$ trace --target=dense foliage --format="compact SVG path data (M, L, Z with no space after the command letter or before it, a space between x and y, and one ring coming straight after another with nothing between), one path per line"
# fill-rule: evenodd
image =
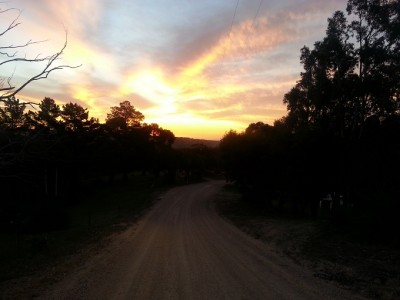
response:
M397 174L400 164L400 1L368 0L348 0L347 13L337 10L329 20L325 38L315 43L313 49L302 47L300 60L304 68L299 81L283 98L289 113L272 126L260 123L250 124L244 133L228 132L221 141L221 149L228 178L242 186L249 198L261 205L306 215L317 215L321 199L329 193L332 200L332 215L338 219L359 225L364 228L388 230L398 225L400 191Z
M40 216L43 210L56 210L65 203L73 203L81 191L82 181L89 179L94 179L112 182L116 174L122 174L125 178L128 173L133 171L158 173L166 167L163 159L172 151L171 146L175 138L173 133L154 124L142 123L144 116L133 107L128 100L116 107L112 107L105 124L99 123L98 119L90 118L88 110L76 103L68 103L59 107L52 98L45 98L36 106L27 111L26 105L13 96L3 100L0 109L0 185L2 192L0 204L1 210L1 221L3 226L28 221L37 210ZM49 214L57 219L57 215L53 211Z

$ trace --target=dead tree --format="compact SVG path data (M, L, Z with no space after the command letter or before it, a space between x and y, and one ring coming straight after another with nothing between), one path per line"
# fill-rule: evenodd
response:
M67 31L65 31L65 42L59 51L50 55L43 57L39 54L30 58L25 55L20 54L20 49L25 49L32 45L44 42L45 41L38 41L30 40L24 43L16 44L5 42L12 40L9 36L13 29L20 25L19 19L21 14L20 10L13 8L2 10L0 7L0 15L10 13L15 10L18 14L10 23L6 28L0 29L0 73L2 73L1 69L6 65L17 63L29 63L37 64L42 62L43 66L39 72L34 75L24 79L22 83L18 84L13 83L14 72L7 76L0 75L0 103L14 96L32 82L47 78L53 71L69 68L77 68L81 65L74 66L66 65L57 63L61 58L67 46Z
M63 53L67 46L67 32L65 29L65 41L60 50L47 56L25 54L32 50L32 46L46 41L41 41L29 40L25 42L12 42L14 29L21 24L19 20L22 12L17 8L3 9L0 6L0 18L9 14L15 14L15 17L10 18L11 21L4 28L0 28L0 180L3 185L0 188L7 191L12 185L19 186L20 181L33 187L39 175L29 169L29 165L37 164L38 159L44 155L48 149L55 145L51 144L46 146L38 147L39 150L30 150L32 144L37 143L38 138L44 140L42 132L24 130L19 130L20 125L12 121L10 125L3 121L10 115L11 119L14 115L13 112L16 111L18 116L22 115L24 110L27 105L37 105L37 103L20 101L14 97L30 84L36 81L47 78L54 71L70 68L77 68L81 65L72 66L60 63ZM31 64L36 64L40 66L37 72L27 76L22 81L18 82L15 80L13 68L17 64L22 64L25 66ZM13 189L8 195L15 196ZM32 174L37 175L33 178ZM0 5L4 2L0 1Z

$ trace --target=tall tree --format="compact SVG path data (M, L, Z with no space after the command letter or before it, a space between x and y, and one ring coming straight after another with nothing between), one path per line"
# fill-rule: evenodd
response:
M329 19L325 38L321 41L316 42L312 50L305 46L301 51L301 62L305 70L301 74L301 78L293 89L285 95L284 100L288 108L287 122L294 129L309 127L333 131L342 136L349 135L356 137L362 135L365 122L369 117L385 118L396 112L399 106L400 74L398 49L400 35L398 21L400 11L395 9L400 1L360 0L350 0L347 6L347 11L353 21L349 22L343 12L338 11Z
M52 98L46 97L39 103L39 111L36 113L35 118L38 124L47 128L53 128L59 123L57 119L61 116L61 110L59 106L55 102Z
M74 132L83 130L83 129L89 125L89 114L87 109L76 103L74 103L70 102L62 106L61 117L63 121L65 129L68 131L70 131Z
M0 107L0 127L8 129L14 129L23 125L25 120L24 112L26 105L20 102L20 100L15 98L15 96L11 96L11 97L3 99L3 107Z
M324 128L325 130L334 129L343 134L347 127L346 118L352 107L353 82L355 79L353 73L356 66L356 61L354 57L354 49L353 44L349 42L350 38L346 19L343 12L337 11L332 18L328 18L328 27L326 31L326 37L321 41L316 42L312 51L307 47L302 47L300 60L304 67L304 72L301 73L301 78L297 84L290 92L285 95L284 100L288 107L288 114L287 121L292 123L293 128L305 127Z
M354 126L358 125L363 129L364 120L373 115L380 117L386 117L390 115L395 111L398 99L393 98L394 94L398 93L400 87L399 78L400 71L399 68L398 55L400 35L400 29L397 25L400 12L399 7L399 1L377 0L348 0L347 11L349 15L353 16L354 20L350 23L349 28L352 36L356 41L355 53L357 58L358 80L357 106L355 107L358 112L358 118L357 122Z
M107 114L106 123L111 127L117 129L117 128L121 129L125 129L129 127L139 127L141 123L144 119L144 115L140 112L135 109L133 105L131 105L130 101L124 101L118 106L111 107L111 113Z

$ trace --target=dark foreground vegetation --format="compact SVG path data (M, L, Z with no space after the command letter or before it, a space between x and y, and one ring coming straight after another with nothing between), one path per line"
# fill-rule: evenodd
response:
M208 169L217 165L217 149L212 149L200 144L178 149L172 149L175 138L173 133L154 124L143 124L144 116L127 101L123 102L118 106L112 107L105 123L89 117L89 111L76 103L69 103L59 107L52 98L45 98L36 106L28 110L26 105L13 96L2 101L3 105L0 109L0 186L2 193L0 200L0 236L1 240L0 259L0 281L31 272L43 265L71 253L87 242L99 237L98 231L103 232L122 222L130 222L145 208L150 205L153 193L168 185L188 183L201 179Z
M324 280L334 282L345 288L372 299L400 299L400 251L386 242L372 242L354 231L344 232L332 221L324 218L294 217L289 213L285 213L264 209L254 206L250 201L245 201L237 186L233 185L226 185L225 189L221 191L215 201L217 210L223 217L227 218L240 229L255 238L265 243L275 252L288 256L298 264L313 272L314 276Z
M75 220L80 218L80 211L85 210L83 227L89 227L102 218L93 212L103 211L103 215L123 215L127 205L119 205L129 196L120 194L131 193L130 204L136 213L140 210L142 199L146 198L158 187L175 182L184 183L201 178L208 166L215 163L216 151L202 145L174 150L171 146L175 139L174 133L155 124L144 124L144 115L140 112L128 101L123 101L117 106L111 107L104 124L89 116L89 111L78 103L57 104L52 98L47 97L40 101L22 101L17 98L18 94L29 85L36 81L48 78L51 73L65 69L77 69L80 65L70 66L62 63L62 56L67 46L67 31L65 42L59 51L52 54L34 54L28 53L31 46L43 41L13 42L13 32L18 33L21 11L15 8L0 8L0 17L11 18L9 24L0 29L0 65L1 69L0 80L0 188L2 192L0 196L0 233L1 237L0 262L4 262L15 255L25 251L29 255L33 252L43 253L40 249L54 250L47 241L47 233L66 231L76 227ZM37 73L27 74L25 78L13 78L16 65L36 65ZM1 270L1 279L9 277L8 272ZM32 239L31 246L25 246L25 239ZM117 178L127 185L120 187ZM136 198L136 193L143 193L143 197ZM144 193L141 182L146 182ZM44 234L44 238L31 236ZM136 174L134 178L129 174Z
M235 183L244 195L243 202L268 218L271 213L297 219L322 217L335 231L366 242L383 243L398 248L400 221L400 187L398 174L400 160L400 0L348 0L347 13L338 11L329 19L325 37L311 48L303 47L300 58L304 69L298 82L283 98L289 113L272 126L261 122L250 124L244 132L229 131L222 139L218 149L199 144L188 147L172 147L175 137L173 133L155 124L144 124L144 116L127 100L111 108L105 123L89 117L89 111L77 103L68 103L60 106L52 98L45 98L38 104L22 102L16 98L17 89L12 93L7 93L11 86L1 88L0 105L0 225L1 247L0 252L1 280L17 276L27 261L39 265L53 255L67 252L69 245L81 245L81 241L90 239L93 232L130 219L151 203L150 196L156 188L168 184L183 184L195 181L224 168L227 180ZM397 257L392 264L399 264Z
M170 147L174 140L174 136L170 131L162 129L155 124L150 125L142 124L143 115L134 109L127 100L116 107L112 107L106 124L100 124L94 118L89 118L87 110L75 103L69 103L60 107L50 98L42 99L38 110L25 112L25 107L20 105L18 99L12 97L4 101L4 105L0 110L0 120L1 170L2 180L0 184L3 191L1 204L2 208L1 226L21 226L22 230L41 231L41 225L33 220L37 219L48 229L63 226L62 218L55 216L46 221L44 217L36 217L35 212L45 210L50 216L58 210L61 203L73 204L80 196L82 184L88 180L99 180L105 178L106 183L112 185L117 174L121 174L126 180L129 172L140 171L144 174L150 171L157 177L167 161L163 158L170 155Z
M232 131L226 134L220 144L221 151L228 179L237 183L245 194L248 201L259 207L284 212L290 211L292 215L316 217L321 214L330 217L344 230L357 230L371 240L400 240L397 230L400 226L400 187L398 179L400 163L400 1L363 1L349 0L346 13L338 11L329 19L325 38L315 43L313 48L302 47L300 60L304 68L299 81L284 97L289 114L271 126L260 122L249 125L245 132L239 133Z
M26 214L20 215L21 219L15 219L6 227L2 227L0 233L1 246L0 251L0 282L18 277L32 274L42 269L64 263L66 257L73 255L88 247L94 248L95 253L101 240L106 235L125 228L138 218L144 210L150 206L156 199L157 195L154 189L154 179L150 176L144 176L131 174L127 180L123 180L122 176L117 176L113 185L109 185L99 179L95 182L84 182L80 189L80 194L75 197L73 203L66 201L69 199L53 199L53 203L43 204L39 206L31 205L31 210L20 208L19 212Z
M116 107L112 107L105 124L89 118L87 110L72 102L60 107L49 97L41 101L37 110L26 111L16 98L12 97L4 101L4 106L0 108L0 151L1 163L0 170L2 195L0 202L0 281L28 274L49 264L54 263L82 247L95 241L105 233L130 223L154 201L154 193L171 184L180 184L199 180L211 164L215 166L215 150L201 145L173 150L171 146L175 138L173 134L155 124L148 125L141 122L144 117L127 100Z

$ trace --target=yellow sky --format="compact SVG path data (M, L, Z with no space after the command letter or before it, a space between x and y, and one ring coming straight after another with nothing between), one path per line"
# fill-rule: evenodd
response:
M47 79L29 86L18 96L39 101L45 97L52 97L59 103L76 102L89 109L91 115L103 121L111 106L117 106L120 102L128 100L145 115L145 123L156 123L180 136L211 139L220 139L229 129L242 130L250 123L261 121L271 124L286 114L286 109L282 103L283 95L295 84L301 70L299 62L299 50L305 44L310 45L323 36L327 18L337 9L343 9L345 0L337 0L322 4L316 0L302 1L301 8L295 0L267 1L258 0L189 2L177 0L168 2L157 0L150 3L117 0L111 5L108 1L48 0L14 0L12 5L24 10L21 16L22 25L13 32L13 37L22 41L27 39L48 40L27 53L52 53L62 46L64 39L64 28L68 29L68 46L61 62L72 65L82 64L81 68L65 70L54 73ZM17 65L14 77L17 81L35 70L33 66L26 69ZM7 18L0 21L0 26L7 24ZM8 2L0 6L10 6Z

